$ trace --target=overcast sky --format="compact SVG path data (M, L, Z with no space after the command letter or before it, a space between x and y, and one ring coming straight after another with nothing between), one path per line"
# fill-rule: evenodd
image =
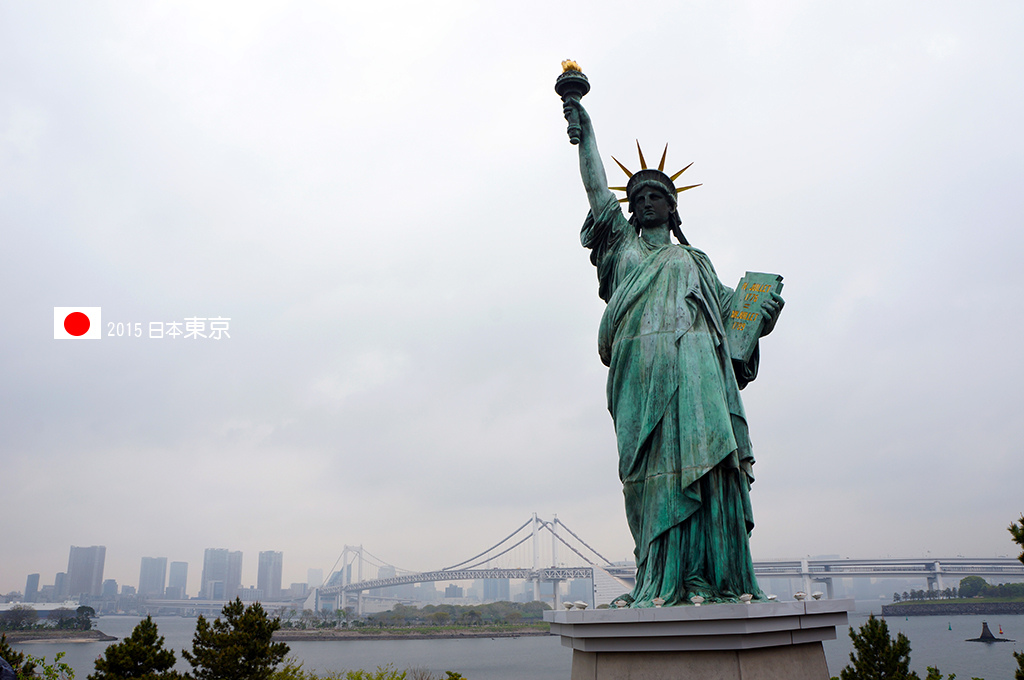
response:
M653 158L668 141L668 168L703 186L682 196L683 230L731 286L748 270L781 273L787 305L775 333L761 343L761 376L743 392L756 458L754 554L757 559L825 554L856 556L1016 555L1005 527L1024 510L1020 408L1024 227L1024 4L1017 0L987 2L485 3L437 2L285 3L24 2L0 4L0 500L0 591L22 590L29 572L48 585L67 565L69 545L107 545L105 577L136 586L142 555L189 561L190 593L197 591L204 547L245 551L243 582L255 584L257 551L283 550L285 584L305 580L307 567L329 569L346 544L360 544L398 567L429 570L463 560L496 542L534 513L558 517L613 560L632 556L596 339L603 304L579 231L588 206L553 84L565 57L579 61L594 88L585 99L612 182L622 177L609 156L636 166L635 138ZM230 340L105 337L99 341L56 341L50 333L53 306L101 306L104 322L184 321L187 317L230 317Z

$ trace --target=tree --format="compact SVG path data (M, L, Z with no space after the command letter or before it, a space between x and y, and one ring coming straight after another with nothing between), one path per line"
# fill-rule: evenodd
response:
M44 657L39 658L27 655L26 660L38 668L36 675L31 677L40 677L44 680L74 680L74 671L72 667L62 660L65 654L63 651L55 654L53 663L48 663Z
M39 617L38 613L34 608L24 605L15 605L2 614L2 627L14 630L28 628L35 624Z
M34 675L35 669L35 664L30 660L26 660L26 655L11 648L6 638L6 634L0 634L0 658L4 659L14 670L18 677L30 677Z
M48 613L46 618L54 627L62 629L69 628L73 628L77 625L76 618L76 612L66 607L61 607L53 610Z
M92 626L92 618L96 617L96 613L93 607L84 605L81 605L76 610L76 619L77 627L82 630L90 630Z
M970 598L980 594L988 587L987 583L982 577L972 575L964 578L960 581L959 588L960 597L965 598Z
M1013 541L1023 548L1024 548L1024 514L1022 514L1021 519L1017 522L1013 522L1009 525L1008 530L1011 534ZM1024 564L1024 550L1017 558Z
M839 676L840 680L919 680L919 675L909 670L910 642L904 634L898 633L895 643L890 636L885 619L876 619L872 613L867 622L856 632L850 627L849 634L853 642L854 650L850 656L851 664L842 670Z
M90 674L86 680L124 680L136 678L150 680L179 680L182 675L172 670L175 663L174 651L164 648L164 637L158 635L157 626L149 615L133 629L131 635L118 643L107 647L103 657L97 658L95 662L96 673Z
M273 633L280 628L280 619L269 619L259 603L254 603L246 607L238 598L222 608L222 614L211 625L202 614L198 617L192 652L183 651L182 655L192 666L193 677L199 680L269 680L277 666L283 661L289 650L288 644L272 642Z
M1019 522L1012 522L1008 529L1011 534L1013 541L1024 549L1024 515L1023 513ZM1015 673L1015 680L1024 680L1024 653L1014 652L1014 657L1018 663L1018 668ZM1024 550L1017 558L1024 564Z

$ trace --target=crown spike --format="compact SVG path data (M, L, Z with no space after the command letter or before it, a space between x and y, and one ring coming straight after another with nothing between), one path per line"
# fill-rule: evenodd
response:
M676 177L677 178L690 167L694 164L692 162L686 166L682 169L670 177L670 180L675 181Z
M658 170L663 172L666 160L668 143L666 143L658 168Z
M623 171L627 176L631 178L634 174L629 170L620 162L612 155L612 158L616 163Z
M645 170L648 169L647 165L640 146L638 140L636 140L637 150L638 150L639 160L641 165L641 169Z
M608 188L611 190L624 191L628 190L626 186L609 186Z
M629 200L627 196L626 198L617 199L619 200L617 202L621 204L626 202Z
M702 183L700 184L686 186L679 188L675 189L677 194L687 190L701 186L702 186Z

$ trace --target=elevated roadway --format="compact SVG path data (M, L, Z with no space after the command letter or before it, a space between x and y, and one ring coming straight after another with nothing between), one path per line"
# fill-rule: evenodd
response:
M945 578L956 582L969 575L992 578L1024 579L1024 564L1014 558L929 558L824 559L803 559L754 561L755 574L760 578L795 578L803 580L803 590L809 594L814 583L824 584L829 598L833 596L833 580L839 578L923 578L929 589L945 589ZM635 567L596 565L580 567L554 567L538 569L446 569L323 587L316 593L317 598L342 600L350 596L360 597L365 591L415 583L483 579L522 579L538 582L546 581L559 582L567 579L612 577L628 589L635 577Z

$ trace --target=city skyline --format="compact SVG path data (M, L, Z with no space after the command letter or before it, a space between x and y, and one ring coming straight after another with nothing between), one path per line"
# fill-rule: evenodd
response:
M276 599L260 582L260 567L266 555L267 579L280 579L277 594L283 598L292 584L306 584L311 590L326 581L320 568L305 568L305 579L285 579L285 574L298 576L303 568L298 566L287 572L283 569L284 555L282 551L265 550L259 551L255 567L251 567L249 572L254 578L247 580L244 570L240 571L241 566L245 564L244 552L221 548L208 548L203 551L206 558L220 561L213 568L217 571L210 576L226 580L229 570L233 569L233 574L241 574L235 588L245 588L262 592L261 599L271 601ZM123 585L134 589L138 586L138 594L164 600L164 595L157 596L143 592L142 583L147 564L158 567L162 563L166 570L169 563L167 583L168 588L180 582L186 584L185 591L188 598L200 597L204 594L200 585L193 586L193 592L188 592L187 585L189 581L189 562L179 561L169 562L163 557L141 557L137 581L119 579L103 572L99 574L104 584L108 581L116 581L119 593ZM919 558L927 560L965 556L933 554L929 552L923 555L848 555L832 554L797 556L787 556L788 560L808 557L819 559L843 559L847 558L864 559L895 557L911 559ZM399 570L392 565L378 566L371 562L366 565L365 580L395 576ZM36 577L37 595L41 595L44 588L54 588L53 584L46 583L45 571L27 575L23 581L26 586ZM341 578L346 582L356 581L355 563L346 565L335 565L337 573L347 573ZM1015 548L1004 553L995 555L968 555L965 557L997 557L1016 558ZM549 560L548 541L540 543L545 556L540 561L545 566ZM518 563L521 568L529 568L531 560L520 556ZM206 559L194 582L202 584ZM106 555L106 546L92 546L89 550L101 549L101 554ZM576 558L563 548L563 558L568 555L570 564ZM26 594L28 588L4 590L3 592L17 591ZM431 570L427 569L414 570L402 569L404 573ZM64 572L55 574L55 581L64 576ZM72 554L83 549L71 546ZM491 594L491 589L485 584L485 593ZM232 587L233 582L224 584L225 589ZM403 586L402 593L407 593L409 586ZM780 555L764 559L783 559ZM755 562L763 559L755 554ZM219 595L226 597L222 591L218 591ZM174 581L176 573L179 581ZM392 594L398 592L392 589Z

